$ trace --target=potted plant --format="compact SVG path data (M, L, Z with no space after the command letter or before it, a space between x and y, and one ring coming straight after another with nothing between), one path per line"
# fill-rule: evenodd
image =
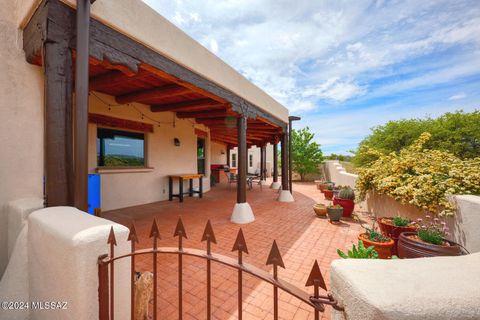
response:
M449 235L448 229L443 221L442 222L436 217L432 219L428 214L426 217L426 222L419 218L416 222L417 226L417 232L407 232L401 233L398 242L398 254L400 258L414 258L423 257L446 256L456 256L464 254L460 245L452 241L445 239L445 237Z
M401 233L406 232L416 232L417 226L414 222L407 218L399 216L394 217L379 217L377 220L379 227L380 231L385 234L389 237L394 240L395 244L393 250L393 254L398 254L398 240Z
M365 246L369 247L370 246L374 246L376 251L378 252L379 258L384 259L390 258L392 255L392 249L394 245L394 241L393 240L377 231L377 230L373 225L372 228L365 228L365 232L358 235L358 239L364 242Z
M350 217L352 214L354 209L355 203L354 205L355 195L354 190L348 186L345 186L340 190L338 196L333 197L333 203L341 205L344 209L343 213L343 217Z
M339 205L334 205L330 204L332 205L327 206L327 213L329 218L331 222L336 222L340 221L341 218L343 213L343 208Z
M327 190L330 185L334 186L333 185L333 183L329 181L325 181L327 182L323 182L318 185L319 190L323 193L326 189Z
M313 207L313 209L315 213L318 217L326 217L327 213L327 206L324 204L322 204L318 203L320 204L315 204Z
M339 193L341 189L342 188L344 188L340 185L338 186L334 186L332 192L333 190L333 196L332 198L338 197Z
M334 189L333 185L329 185L326 190L323 191L325 199L328 200L332 200L333 196L333 189Z
M378 257L378 252L376 251L374 246L371 246L367 248L366 249L362 240L358 240L358 250L354 243L351 250L348 250L347 254L346 254L342 251L339 249L337 249L337 253L341 258L348 259L377 259Z

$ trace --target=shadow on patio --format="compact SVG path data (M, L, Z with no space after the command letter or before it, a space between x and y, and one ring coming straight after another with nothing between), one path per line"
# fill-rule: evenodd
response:
M349 220L339 225L330 224L326 219L316 218L311 207L317 202L326 202L313 183L294 183L295 203L283 203L276 201L277 192L265 186L262 191L257 185L246 195L257 219L252 223L245 225L237 225L230 223L229 219L236 197L235 187L220 184L204 195L203 199L186 197L184 203L165 201L106 212L102 216L127 226L134 220L139 237L139 248L147 248L153 245L148 238L153 218L157 219L161 236L158 246L176 246L178 241L173 234L179 215L183 220L188 238L184 241L184 247L204 249L205 243L200 242L206 222L210 218L218 244L212 247L213 252L236 258L236 253L231 251L238 230L241 226L247 242L249 254L244 256L244 261L268 271L272 269L265 265L273 240L276 240L283 257L286 269L279 269L279 277L309 292L313 289L304 287L314 261L318 261L328 286L329 280L329 266L332 260L337 258L336 249L347 247L356 242L356 238L361 228L359 224ZM183 303L184 319L206 319L206 263L197 258L184 257L183 286L184 298ZM237 319L237 271L214 263L212 267L212 312L215 319ZM178 294L177 287L178 272L177 257L173 255L160 255L159 259L158 304L159 308L158 319L178 319ZM243 301L244 319L268 319L273 318L272 286L246 274L244 278ZM279 311L281 319L313 319L313 313L310 307L283 292L279 292ZM137 271L152 271L152 258L140 256L137 260ZM329 307L323 317L328 319Z

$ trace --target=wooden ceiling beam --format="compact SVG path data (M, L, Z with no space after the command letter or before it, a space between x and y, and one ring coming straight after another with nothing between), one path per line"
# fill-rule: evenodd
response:
M175 84L172 84L146 90L138 91L131 93L123 95L118 96L115 98L118 104L125 104L133 102L148 103L149 100L163 98L172 97L182 95L191 92L191 90L187 88Z
M152 105L150 108L152 112L163 112L170 111L183 112L203 110L205 109L207 110L214 109L216 110L225 108L225 105L222 103L208 99L202 99L198 100L194 100L182 102L175 103L163 104Z
M101 87L108 85L109 86L114 86L121 83L122 82L126 80L124 79L129 77L128 76L122 72L118 70L113 70L89 79L89 90L96 91Z
M173 76L168 73L158 69L150 65L146 64L141 64L139 68L146 70L150 72L160 78L166 80L173 82L179 85L187 88L199 94L223 104L227 103L227 101L210 92L206 90L201 89L194 85L186 81L178 79L177 77Z

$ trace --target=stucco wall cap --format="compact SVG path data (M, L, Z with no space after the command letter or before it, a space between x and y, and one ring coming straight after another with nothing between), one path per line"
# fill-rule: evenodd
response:
M348 319L443 319L480 319L480 290L476 284L480 283L480 253L470 255L457 257L442 257L395 260L369 260L339 259L332 262L331 269L332 291L335 297L345 306Z

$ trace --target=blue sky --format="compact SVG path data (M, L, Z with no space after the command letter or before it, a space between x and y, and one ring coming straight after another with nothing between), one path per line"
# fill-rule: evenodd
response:
M149 5L287 107L291 113L303 118L295 124L296 128L310 126L325 154L336 153L349 154L369 132L371 128L391 120L439 115L445 112L459 110L472 111L480 108L480 1L441 1L383 1L237 0L143 0Z

